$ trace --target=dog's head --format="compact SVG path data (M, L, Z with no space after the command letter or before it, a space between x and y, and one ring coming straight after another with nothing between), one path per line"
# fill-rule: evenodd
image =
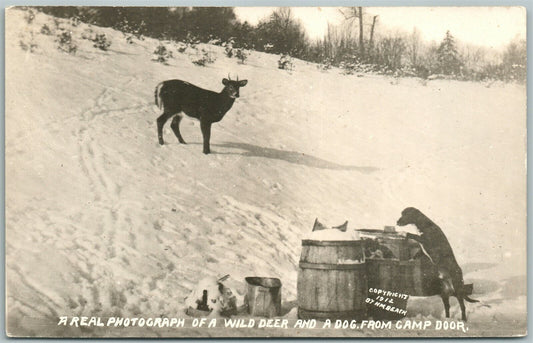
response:
M402 211L401 216L397 221L397 225L402 226L413 224L415 225L421 221L421 219L425 218L425 216L417 209L412 207L408 207Z
M402 216L398 219L397 224L399 226L403 226L411 224L415 225L418 231L423 234L428 233L434 231L436 226L429 218L416 208L412 207L408 207L402 211Z

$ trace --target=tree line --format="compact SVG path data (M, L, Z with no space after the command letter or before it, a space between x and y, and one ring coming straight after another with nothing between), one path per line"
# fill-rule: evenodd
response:
M254 25L238 20L232 7L61 7L38 7L41 11L58 17L73 18L94 25L114 28L124 32L167 40L209 42L220 45L231 40L234 47L285 55L321 64L326 68L333 66L341 67L348 73L370 71L401 76L408 75L426 78L433 76L467 80L499 80L525 82L527 53L526 40L512 40L499 57L493 58L484 48L461 45L448 30L440 43L427 43L422 41L420 32L416 29L411 33L380 33L380 17L366 12L365 7L352 7L338 9L345 19L341 25L329 25L324 38L312 40L308 37L302 24L288 7L278 8Z

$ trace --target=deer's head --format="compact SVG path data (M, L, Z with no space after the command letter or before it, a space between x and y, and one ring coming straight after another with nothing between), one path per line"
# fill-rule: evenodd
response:
M239 97L239 91L240 87L244 87L247 83L247 80L243 80L239 81L237 76L237 80L231 80L228 74L228 78L223 78L222 82L225 87L223 91L224 92L231 98L235 98L234 99Z

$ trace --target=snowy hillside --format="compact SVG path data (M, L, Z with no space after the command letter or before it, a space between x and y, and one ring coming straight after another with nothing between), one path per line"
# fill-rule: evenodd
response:
M30 25L21 10L6 10L6 312L8 332L26 335L134 335L140 332L57 328L58 316L114 316L135 317L184 316L184 299L201 278L231 274L231 286L242 300L245 276L265 276L281 278L284 308L288 318L295 318L296 284L301 241L310 230L315 218L334 226L349 220L349 229L372 228L394 225L404 207L416 206L443 228L463 269L466 283L474 282L474 297L482 302L467 305L469 336L524 332L526 323L526 92L524 86L435 80L424 85L417 79L396 79L377 75L345 76L338 70L321 71L313 64L296 60L294 72L277 69L278 56L253 52L244 65L225 56L222 47L204 45L217 59L204 68L191 63L191 50L179 54L173 42L164 43L175 54L166 65L151 60L159 41L148 39L128 44L121 32L59 20L59 26L71 31L78 48L76 55L57 50L56 36L39 33L44 24L57 31L53 18L39 13ZM199 122L184 118L180 129L188 145L180 145L167 123L164 132L166 146L157 143L154 88L162 79L182 79L207 89L220 91L227 73L249 81L225 119L212 126L211 155L203 155ZM443 307L439 297L410 300L409 314L418 318L443 318ZM92 42L81 38L88 30L104 34L113 42L107 52L94 48ZM375 335L362 331L322 332L318 335ZM175 331L144 329L141 335L176 335ZM264 331L233 331L216 335L265 335ZM34 53L21 49L20 42L35 42ZM456 300L451 300L453 318L461 318ZM292 335L290 329L269 335Z

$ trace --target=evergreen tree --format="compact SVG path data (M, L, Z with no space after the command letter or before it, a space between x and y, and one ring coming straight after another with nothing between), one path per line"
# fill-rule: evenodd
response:
M455 39L448 30L444 39L437 50L437 56L439 71L440 73L448 75L459 75L463 64L461 60L456 46Z

